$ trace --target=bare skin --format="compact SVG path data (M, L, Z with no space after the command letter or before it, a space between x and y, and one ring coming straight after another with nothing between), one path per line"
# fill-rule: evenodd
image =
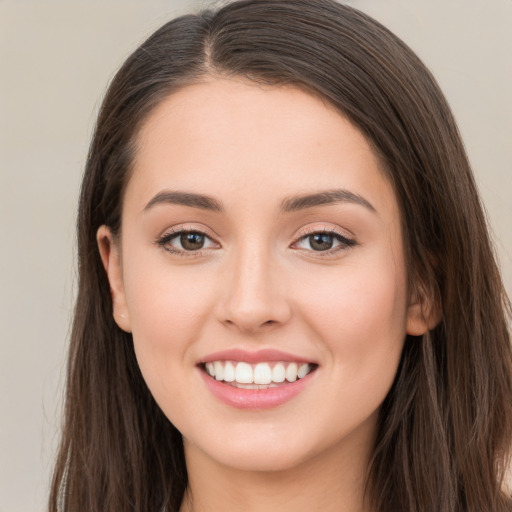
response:
M348 437L346 445L342 448L325 453L290 471L268 472L242 472L224 466L220 472L218 466L199 454L195 454L192 446L187 449L187 466L190 476L189 488L179 512L204 512L216 510L227 510L257 512L262 511L306 512L311 511L361 512L369 510L364 506L363 486L372 446L370 443L361 445L354 439ZM360 443L367 443L367 439L362 436ZM367 425L373 427L374 418ZM322 480L316 476L322 474Z
M374 442L378 410L393 382L406 333L420 335L429 328L424 305L409 295L398 207L394 192L365 138L350 122L320 100L291 87L263 88L244 81L211 78L171 95L156 108L140 131L134 169L124 196L121 238L115 240L105 225L98 232L99 249L111 284L115 319L121 328L132 333L137 358L146 383L165 414L183 435L190 484L180 512L238 511L312 511L363 512L363 487ZM299 392L282 403L258 408L233 406L212 393L205 361L214 354L228 349L251 355L263 350L280 350L287 365L295 359L308 362L310 374ZM214 387L226 390L221 380Z

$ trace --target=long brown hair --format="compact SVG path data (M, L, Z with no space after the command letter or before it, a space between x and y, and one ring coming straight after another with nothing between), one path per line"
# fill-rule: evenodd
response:
M113 319L109 285L97 250L96 231L102 223L119 232L124 187L129 179L138 130L151 111L169 94L209 75L236 76L271 85L291 84L323 98L359 127L377 153L395 191L401 212L411 293L430 298L442 312L440 324L423 337L407 337L396 379L381 409L376 445L367 483L367 497L378 512L499 512L512 510L512 502L502 488L512 440L512 359L509 328L510 308L495 261L484 216L468 161L449 107L429 71L403 42L365 14L330 0L240 0L220 8L178 18L164 25L128 58L111 83L100 112L83 179L78 218L79 286L69 354L64 428L50 496L50 511L64 510L74 512L177 511L188 481L180 434L159 409L144 382L135 358L131 336L118 328Z

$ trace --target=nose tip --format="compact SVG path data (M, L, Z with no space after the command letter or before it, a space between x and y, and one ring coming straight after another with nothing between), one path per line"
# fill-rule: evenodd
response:
M269 304L267 308L258 310L254 307L235 307L230 309L224 321L226 325L236 328L241 331L248 334L267 331L272 329L286 322L288 315L285 311L278 311Z
M252 286L243 286L240 282L227 300L225 306L223 314L225 324L229 326L233 326L246 333L252 333L270 330L287 322L290 315L290 308L283 291L279 289L280 287L274 284L257 284L253 282Z
M236 328L245 333L253 333L271 330L287 322L291 315L290 301L282 278L278 279L278 270L267 261L259 259L255 262L253 257L250 261L239 261L230 279L224 280L225 290L218 304L219 318L226 326Z

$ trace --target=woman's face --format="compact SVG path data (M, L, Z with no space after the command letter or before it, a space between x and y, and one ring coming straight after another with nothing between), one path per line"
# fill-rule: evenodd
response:
M238 469L265 470L287 469L326 455L368 452L374 436L377 412L394 379L406 332L417 335L424 330L418 305L409 304L399 211L394 193L366 139L343 116L317 98L291 87L265 88L244 81L214 79L185 88L169 97L154 110L139 134L137 155L124 199L120 243L114 243L105 227L98 232L100 248L111 284L115 318L121 328L132 332L137 359L148 386L166 416L183 434L187 458L202 458Z

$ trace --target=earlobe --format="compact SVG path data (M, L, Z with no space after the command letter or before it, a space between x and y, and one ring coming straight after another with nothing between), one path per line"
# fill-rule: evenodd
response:
M110 287L113 309L114 320L121 329L127 332L131 332L131 325L130 318L127 306L122 273L120 250L110 230L107 226L103 225L98 230L96 236L101 259L107 275Z
M414 336L420 336L433 329L438 325L441 320L442 315L439 301L434 299L433 294L428 294L424 292L415 292L412 297L407 312L407 321L406 330L407 334Z

